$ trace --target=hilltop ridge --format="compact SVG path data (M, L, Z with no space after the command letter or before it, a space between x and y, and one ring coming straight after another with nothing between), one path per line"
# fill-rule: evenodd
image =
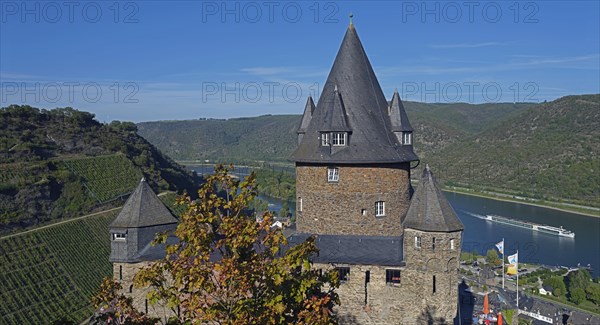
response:
M29 106L14 105L0 109L0 234L20 229L56 219L70 218L120 205L144 176L156 192L166 190L195 193L196 183L194 176L136 133L137 129L135 123L114 121L109 124L103 124L94 119L93 114L69 108L60 108L52 110L42 110Z
M421 159L421 169L427 162L434 168L440 180L446 184L493 190L538 198L565 199L570 202L587 205L600 206L599 152L600 134L600 94L567 96L548 103L487 103L483 104L445 103L432 104L406 101L404 105L415 132L414 150ZM297 144L296 131L302 115L269 115L243 119L213 120L207 119L161 122L163 121L138 123L138 133L174 159L184 161L231 161L239 163L250 163L258 161L285 162Z

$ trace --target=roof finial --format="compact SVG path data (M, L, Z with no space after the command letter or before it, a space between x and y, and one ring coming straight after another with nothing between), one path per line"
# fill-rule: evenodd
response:
M145 182L145 180L146 182L145 177L142 177L141 181L139 182Z
M336 83L334 87L334 92L337 93L338 93L338 88Z
M430 168L428 164L426 164L425 168L429 173L430 169Z
M353 15L351 12L349 15L350 21L350 25L353 25Z

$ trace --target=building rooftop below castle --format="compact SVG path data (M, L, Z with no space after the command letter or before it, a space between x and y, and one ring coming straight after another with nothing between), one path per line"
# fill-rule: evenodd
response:
M339 235L317 235L316 240L316 244L319 249L319 254L313 258L313 262L318 263L339 263L365 265L403 266L403 238L400 236L395 237L387 236L361 236ZM308 238L310 234L295 233L288 238L288 242L290 247L300 244Z

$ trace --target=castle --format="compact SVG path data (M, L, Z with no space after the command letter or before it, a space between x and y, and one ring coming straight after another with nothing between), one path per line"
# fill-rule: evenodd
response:
M350 23L317 105L309 96L298 132L298 145L291 157L296 167L296 232L289 237L290 246L301 242L310 235L316 235L320 254L314 258L314 267L321 269L336 268L342 283L338 291L341 303L336 312L342 324L381 324L452 323L457 314L458 270L463 226L441 191L430 169L425 167L415 192L410 181L411 171L420 160L413 150L413 131L397 90L390 103L386 100L354 27ZM164 247L149 245L154 233L174 228L177 221L162 204L146 183L142 181L110 228L112 239L111 260L114 266L114 278L122 282L125 291L132 295L137 308L157 316L166 315L170 312L159 306L149 306L145 299L145 290L132 288L131 280L136 271L145 264L164 257Z

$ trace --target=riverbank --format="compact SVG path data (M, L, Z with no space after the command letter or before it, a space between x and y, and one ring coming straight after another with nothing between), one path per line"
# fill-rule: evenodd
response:
M559 211L577 214L596 218L600 218L600 208L585 206L571 207L559 202L551 202L538 200L533 202L529 199L518 199L505 194L499 193L484 192L471 189L455 187L444 187L442 190L446 192L451 192L501 201L516 203L551 209Z

